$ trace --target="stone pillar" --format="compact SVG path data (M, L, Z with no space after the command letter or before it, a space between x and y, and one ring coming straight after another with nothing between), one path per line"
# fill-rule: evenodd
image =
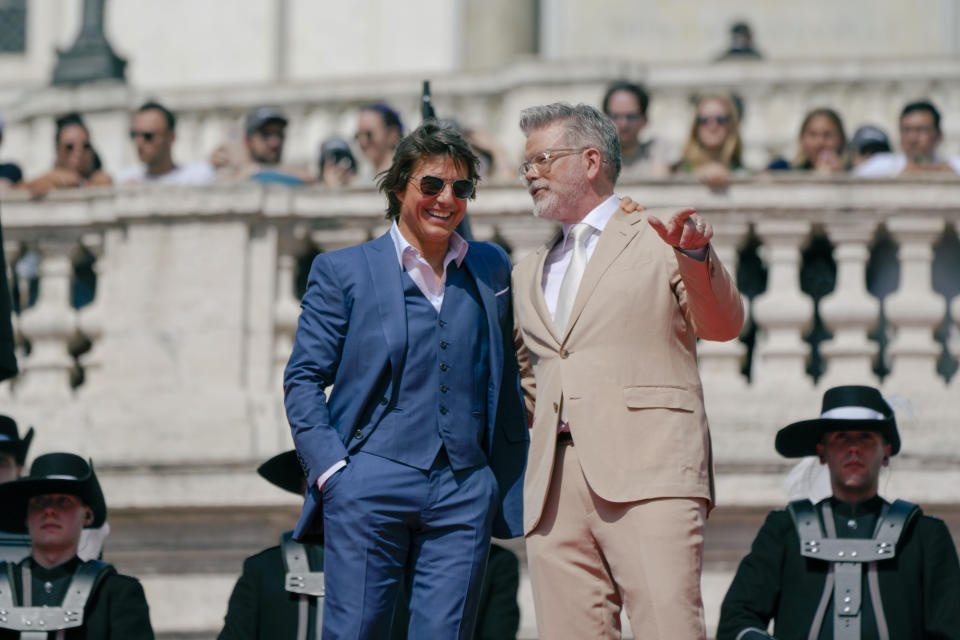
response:
M810 222L784 219L758 222L755 230L764 245L769 267L768 284L766 291L754 300L753 312L758 328L757 344L755 352L753 380L762 388L778 388L809 389L813 384L805 373L805 363L809 348L802 338L803 329L812 321L813 303L800 289L799 280L800 248L810 233Z
M889 389L926 391L932 388L941 388L945 383L937 374L937 360L941 350L933 335L935 329L944 317L946 304L942 297L933 290L931 273L934 243L944 229L943 218L912 216L901 216L888 219L887 228L900 246L899 256L901 267L900 287L886 299L887 317L895 332L889 350L891 373L886 382Z
M960 294L953 298L951 305L951 317L953 322L956 326L958 331L960 331ZM948 347L951 348L951 352L954 357L960 359L960 338L956 339L952 343L948 336ZM960 370L953 375L951 380L950 389L960 393ZM953 223L959 237L960 235L960 220ZM951 335L956 335L956 333L951 332ZM958 397L955 393L954 397Z
M702 341L698 342L698 350L700 369L705 389L721 388L727 390L732 388L741 389L746 388L746 381L741 372L741 364L746 351L745 345L736 338L726 342ZM723 266L735 277L738 264L738 248L747 234L747 222L734 220L713 223L714 235L711 243Z
M877 321L879 312L879 302L866 291L866 264L869 257L868 244L873 235L874 229L872 223L859 220L845 220L841 218L830 222L826 226L827 234L836 247L834 253L837 263L837 280L835 289L821 300L821 316L825 324L835 336L822 344L821 351L826 361L826 371L821 383L825 388L846 384L868 384L876 386L878 381L872 370L872 363L879 347L867 338L867 334Z
M68 344L75 331L74 314L70 304L70 284L73 271L72 256L77 242L72 238L49 236L38 240L36 249L42 258L39 267L39 289L36 303L21 314L20 329L23 336L31 343L30 353L22 362L22 372L17 394L25 396L41 396L52 399L68 397L71 393L70 376L74 363L68 352Z

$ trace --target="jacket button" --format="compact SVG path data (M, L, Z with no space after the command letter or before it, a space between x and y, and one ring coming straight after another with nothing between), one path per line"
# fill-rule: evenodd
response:
M443 384L441 384L440 389L442 393L445 393L449 390L448 389L447 385Z
M439 410L442 415L446 415L448 412L447 408L446 407L441 405Z
M440 370L443 371L447 371L448 369L448 367L446 363L441 363L440 366Z
M442 319L437 321L440 327L444 327L446 323Z
M568 350L563 350L560 355L561 359L566 359L568 358L570 354Z
M442 349L446 349L448 345L448 343L444 341L441 341L440 344L440 348Z
M386 405L388 402L386 398L387 397L381 397L379 401L380 404L382 405Z
M362 439L363 435L363 431L359 429L354 432L353 437L356 439Z

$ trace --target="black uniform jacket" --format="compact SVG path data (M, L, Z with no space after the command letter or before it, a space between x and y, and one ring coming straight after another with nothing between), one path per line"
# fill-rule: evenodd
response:
M98 580L84 610L84 623L82 627L67 630L65 636L67 640L152 640L154 636L149 617L147 601L139 581L132 577L111 573ZM22 567L29 562L32 576L32 606L60 606L74 572L81 563L80 558L74 558L51 569L47 569L27 558L14 567L16 586L17 602L22 602ZM19 632L0 630L0 640L13 640L19 637ZM0 578L6 584L7 580L5 575Z
M829 563L801 556L798 536L790 515L780 510L770 513L754 541L750 552L742 561L722 605L717 640L734 640L747 628L766 629L771 618L775 621L774 636L779 640L806 639L822 594ZM941 520L926 515L912 520L902 533L895 558L877 563L877 569L880 593L891 639L960 639L960 565L954 543L946 526ZM871 537L884 501L876 496L853 506L830 497L838 538ZM864 565L862 591L863 606L861 633L863 639L878 638ZM819 638L829 640L833 637L833 604L827 610ZM764 637L757 634L747 634L747 638Z
M244 560L242 573L231 594L223 628L217 640L295 640L297 631L299 596L285 591L285 567L280 546L273 546ZM314 545L305 545L312 572L322 570L322 547ZM314 638L316 608L315 599L310 598L308 608L308 638Z

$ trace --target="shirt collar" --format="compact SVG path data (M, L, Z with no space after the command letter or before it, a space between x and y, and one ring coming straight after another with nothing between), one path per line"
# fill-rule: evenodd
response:
M586 223L598 232L602 232L608 222L620 205L620 198L612 194L609 198L602 202L589 212L584 218L580 220L580 223ZM578 223L562 223L563 239L565 243L571 228Z
M408 242L399 229L396 221L394 221L389 230L389 235L393 241L396 252L399 266L404 269L404 255L406 254L421 258L420 252ZM460 268L470 244L457 233L453 232L450 237L447 252L444 259L445 266L454 260Z

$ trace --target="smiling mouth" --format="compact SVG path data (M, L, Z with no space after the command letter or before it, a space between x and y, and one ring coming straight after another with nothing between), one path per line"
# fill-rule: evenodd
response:
M453 217L453 212L436 212L427 210L426 212L430 217L435 218L441 220L447 220Z

